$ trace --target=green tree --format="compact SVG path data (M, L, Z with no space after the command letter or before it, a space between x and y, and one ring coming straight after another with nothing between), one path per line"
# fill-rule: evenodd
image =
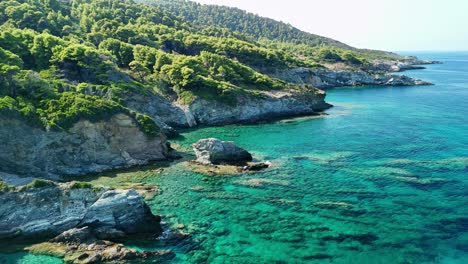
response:
M133 50L133 46L129 44L123 42L116 39L109 38L109 39L104 40L99 46L100 49L106 50L110 52L117 60L118 65L122 67L128 67L130 63L130 62L134 60Z
M140 82L144 83L145 81L145 77L150 74L150 70L145 66L139 62L137 61L132 61L129 65L129 66L133 73L135 73L135 74Z
M102 56L98 53L98 51L90 47L80 44L73 44L62 49L56 49L53 54L52 61L62 68L69 79L81 82L92 82L101 84L109 82L108 76L112 66L104 61Z
M15 78L14 80L14 76L20 72L20 68L19 67L14 65L0 64L0 83L1 85L0 90L2 95L8 95L14 98L18 95L18 87Z
M46 33L35 35L33 45L31 49L31 54L33 55L36 66L39 70L48 68L50 65L50 61L53 55L55 49L60 49L64 47L67 43L60 38ZM56 47L61 46L63 47Z
M156 57L158 53L157 49L146 46L140 45L136 45L133 50L134 52L134 56L135 60L148 69L154 69L154 67L156 63Z
M155 71L160 71L161 68L165 65L173 64L172 63L172 59L170 55L164 52L158 52L157 57L156 55L156 60L154 68Z

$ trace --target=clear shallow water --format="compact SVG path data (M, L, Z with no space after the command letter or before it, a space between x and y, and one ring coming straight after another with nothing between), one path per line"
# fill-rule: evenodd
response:
M274 167L261 173L226 176L207 177L187 170L183 162L159 172L128 173L116 178L99 178L96 182L115 186L128 181L159 185L162 193L149 202L154 212L162 215L167 222L191 234L191 238L173 247L179 257L173 262L253 263L468 263L468 53L416 54L420 57L444 61L443 65L429 65L428 69L408 72L406 74L436 83L433 87L375 87L334 89L328 91L328 101L335 105L325 118L247 126L232 126L200 129L183 133L183 138L173 141L183 149L190 149L191 144L201 138L212 137L233 141L252 152L257 159L273 161ZM0 255L0 262L21 260L25 263L55 263L57 259L35 256L17 255ZM142 249L155 249L159 245L149 244L132 246Z

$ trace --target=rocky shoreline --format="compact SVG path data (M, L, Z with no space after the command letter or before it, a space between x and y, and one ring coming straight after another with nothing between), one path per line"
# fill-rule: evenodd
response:
M376 61L364 69L367 71L376 72L402 72L410 70L416 70L423 69L427 68L421 65L442 64L438 61L426 60L422 60L415 57L410 57L407 61L396 62L392 61L384 61L380 60Z
M30 124L23 120L6 115L0 115L0 140L5 143L0 151L0 179L10 178L1 175L9 174L27 178L42 178L58 180L65 176L78 176L110 170L147 164L152 161L172 159L171 149L166 137L177 136L177 129L201 126L209 126L244 123L252 123L279 118L316 115L333 106L325 102L326 92L317 88L325 89L342 86L377 85L403 86L416 85L431 85L428 82L390 73L395 65L399 70L421 64L435 62L413 59L408 62L400 63L391 62L373 63L375 70L379 69L384 72L376 72L360 70L337 70L310 68L297 68L275 72L272 76L297 85L280 90L260 91L238 95L234 104L199 98L184 104L178 101L153 92L143 94L136 92L128 92L123 96L124 100L123 105L129 109L147 115L152 118L159 127L158 136L151 137L142 132L137 123L129 115L121 113L99 122L91 122L87 120L80 120L67 131L48 131Z
M126 248L117 241L130 238L154 239L161 235L163 231L160 223L161 218L153 214L141 195L134 190L118 190L99 188L94 187L86 183L75 182L64 184L58 184L50 181L36 180L31 184L17 188L4 186L0 192L0 241L6 241L15 243L37 241L41 243L30 246L25 249L35 253L64 257L67 262L80 263L94 263L106 261L122 261L139 259L143 258L160 260L173 258L175 254L166 250L162 251L140 252Z
M289 89L274 91L260 91L255 95L238 96L236 104L232 105L220 102L198 98L186 105L171 101L158 95L154 94L148 98L137 95L129 95L126 103L128 107L150 116L161 126L169 129L176 128L184 128L200 126L205 126L222 125L240 123L250 123L274 118L316 114L331 107L331 105L325 102L326 92L315 88L301 88L299 89Z
M159 126L158 135L151 137L142 132L135 120L125 114L117 114L106 120L92 122L83 119L77 122L68 131L48 131L30 124L22 119L0 114L0 139L4 144L0 151L0 179L22 182L21 178L27 179L40 178L59 180L69 176L77 176L146 164L155 161L173 159L171 149L165 134L176 135L175 128L184 128L205 125L211 126L238 123L249 123L283 117L315 115L332 106L325 102L325 92L315 88L302 88L260 92L255 95L239 96L236 106L214 101L209 101L199 98L187 105L180 105L155 94L146 96L129 95L127 105L137 111L149 115Z
M277 72L274 76L292 83L301 84L309 84L322 89L326 89L347 86L362 86L366 85L387 86L409 86L432 85L432 83L402 75L398 75L385 72L386 73L376 73L360 70L351 71L345 70L312 69L310 68L296 68L284 71Z

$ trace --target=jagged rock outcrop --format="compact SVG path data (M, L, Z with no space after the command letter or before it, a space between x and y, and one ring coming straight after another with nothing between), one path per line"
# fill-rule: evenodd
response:
M382 60L377 60L370 64L364 67L364 70L374 72L400 72L410 70L425 69L425 67L421 65L436 64L440 64L440 61L422 60L418 59L415 57L409 57L404 61Z
M314 88L308 89L261 92L256 96L239 96L236 105L229 105L221 102L210 100L206 100L199 98L187 105L181 105L169 102L168 100L155 95L148 98L138 96L134 96L129 99L127 103L128 107L149 115L153 118L174 127L193 127L199 125L217 125L254 122L278 117L308 115L322 111L332 106L325 102L325 92ZM154 102L152 98L156 98Z
M325 102L325 92L317 89L312 89L308 91L294 91L294 90L262 92L256 97L249 97L239 98L238 102L235 106L231 106L217 102L203 100L199 99L190 104L187 108L198 124L207 125L218 125L236 123L247 123L270 119L279 117L308 115L315 114L331 107L331 105Z
M139 112L147 114L153 118L159 126L163 127L190 127L196 125L195 121L188 116L183 108L170 100L157 94L151 94L149 93L144 95L140 94L129 94L126 96L125 105L129 108Z
M0 115L0 141L3 145L0 149L0 171L13 174L56 179L66 175L73 176L103 171L111 169L128 167L147 163L154 160L164 160L168 155L168 148L165 135L150 137L140 130L135 120L126 114L116 114L109 119L93 123L87 120L78 121L69 131L46 131L38 127L31 126L26 122L17 118Z
M292 83L303 84L310 84L319 88L330 88L344 86L376 85L387 86L405 86L426 85L430 85L431 83L409 77L403 75L399 75L386 73L371 73L360 70L353 71L320 69L300 68L297 68L275 73L273 76Z
M160 216L154 216L142 197L134 190L113 190L99 189L74 183L66 184L57 184L50 182L41 182L29 186L17 188L0 194L0 240L15 240L48 239L74 228L88 226L93 234L102 239L110 239L123 236L144 235L159 236L162 231L160 224Z
M226 141L222 141L213 137L208 139L202 139L197 142L193 144L193 149L197 158L196 162L206 165L215 164L238 164L247 162L252 160L252 155L245 150L235 145L234 142Z
M150 251L138 252L113 241L128 238L135 238L148 239L157 237L162 234L159 216L153 214L143 198L134 190L111 190L93 187L88 184L75 182L66 184L59 184L52 182L40 180L29 185L0 191L0 243L3 247L12 242L42 242L25 248L35 254L42 254L65 258L65 263L91 263L139 261L154 261L159 262L172 259L175 255L169 250Z

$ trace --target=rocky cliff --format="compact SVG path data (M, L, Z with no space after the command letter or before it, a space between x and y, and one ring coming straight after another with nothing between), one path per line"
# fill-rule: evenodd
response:
M218 125L238 123L246 123L287 116L295 116L313 114L322 111L332 106L325 102L325 92L314 88L305 89L272 91L260 91L254 96L240 96L235 105L230 105L212 100L206 100L199 98L187 105L181 105L176 103L172 103L167 100L156 95L149 98L136 96L129 97L127 104L128 107L149 115L154 119L175 127L193 127L199 125Z
M367 71L359 70L350 71L346 70L313 69L310 68L296 68L288 70L279 71L274 74L274 77L284 80L291 83L302 84L309 84L322 89L344 86L377 85L382 86L403 86L426 85L430 85L431 83L405 76L387 73L372 73Z
M422 65L436 64L440 64L442 62L436 61L426 60L422 60L415 57L410 56L404 61L380 60L376 60L372 63L364 67L363 66L364 70L374 72L401 72L409 70L424 69L426 68Z
M22 120L4 115L0 115L0 139L4 146L0 150L0 172L26 176L40 177L57 180L63 176L74 176L148 163L149 161L166 159L168 155L168 148L165 136L161 135L152 138L143 133L133 118L126 114L117 114L106 120L95 122L81 120L67 131L47 131L30 125ZM279 117L307 115L314 114L330 107L325 101L325 92L315 88L297 87L293 89L249 92L238 96L235 104L228 104L215 100L196 98L188 104L183 105L155 93L138 94L130 93L123 97L125 106L140 113L148 114L159 126L165 135L172 136L176 134L175 128L203 125L217 125L254 122ZM375 74L360 70L354 71L301 68L296 68L275 73L277 77L296 84L306 84L322 88L328 88L340 86L372 85L425 85L429 83L404 76L385 73Z
M13 116L0 115L0 140L3 144L0 150L0 172L27 177L39 177L58 180L65 176L76 176L118 168L123 168L147 163L156 160L168 159L169 153L166 137L162 135L151 137L142 132L136 121L130 115L121 113L104 120L96 122L81 120L76 123L67 131L48 131ZM130 94L126 96L125 105L129 108L138 112L148 114L159 126L165 135L173 135L177 132L171 127L193 127L199 125L217 125L259 121L278 117L314 114L330 107L325 101L325 92L314 88L298 88L275 91L260 91L239 96L236 104L227 104L213 100L197 98L187 105L179 104L157 94ZM3 180L12 178L0 176Z
M3 145L0 149L0 171L12 174L57 179L65 175L73 176L148 163L149 161L166 159L168 152L168 148L165 136L150 137L141 131L134 119L125 114L116 114L109 119L93 123L86 120L79 121L68 131L48 131L31 125L20 119L3 115L0 115L0 141Z

